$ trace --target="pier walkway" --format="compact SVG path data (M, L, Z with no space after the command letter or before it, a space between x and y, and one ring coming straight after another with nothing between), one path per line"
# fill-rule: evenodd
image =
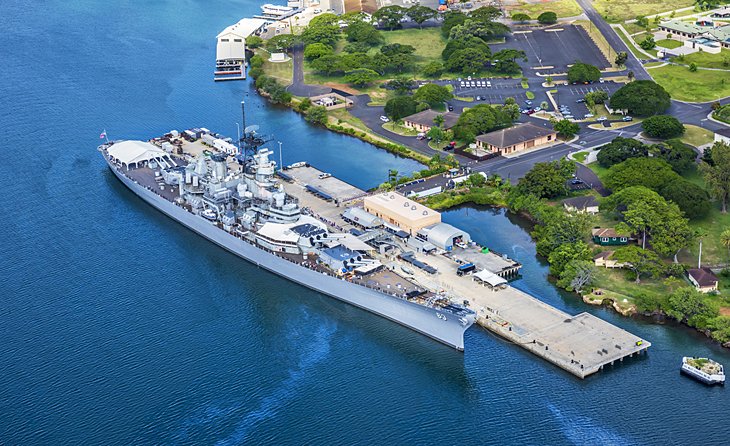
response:
M572 316L522 291L510 286L492 289L475 281L472 275L459 277L456 273L457 263L442 255L427 255L419 254L418 259L438 269L437 275L430 275L420 270L414 271L414 279L424 287L434 290L442 290L459 302L466 301L471 309L478 313L477 323L511 342L524 348L578 377L583 378L600 370L605 366L647 350L651 343L631 333L588 313L582 313Z

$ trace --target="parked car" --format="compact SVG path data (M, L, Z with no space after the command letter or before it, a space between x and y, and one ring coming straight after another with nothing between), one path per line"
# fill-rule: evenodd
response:
M482 100L481 96L476 96L476 100L478 101Z
M490 86L492 86L490 81L487 81L486 84L487 87L490 88L492 87Z
M607 120L607 117L603 116L600 117L596 119L598 122L602 122Z
M468 75L467 80L471 81L472 79L470 75L469 77Z
M578 178L573 178L575 179L570 180L570 184L575 185L583 184L583 180L582 180Z
M587 101L583 98L579 98L581 99L576 100L576 103L584 103Z
M381 121L386 123L390 121L390 119L388 117L384 116L380 116L380 119Z
M569 114L567 114L563 116L563 118L569 120L573 120L574 118L575 117Z
M453 111L454 109L455 108L451 105L448 105L448 111Z
M532 101L530 100L525 100L524 103L529 106L533 105L532 104Z
M622 121L627 122L633 121L633 118L630 116L624 116L622 119Z
M599 82L601 83L605 83L605 79L603 78L599 78Z
M585 113L584 118L588 119L589 118L593 118L594 116L593 114L589 113L587 114L586 115Z

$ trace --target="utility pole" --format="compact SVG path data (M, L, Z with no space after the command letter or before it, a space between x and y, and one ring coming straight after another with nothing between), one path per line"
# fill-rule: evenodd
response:
M279 170L282 170L283 168L283 163L282 146L282 142L280 141L278 141L279 147L279 155L280 161L279 166Z

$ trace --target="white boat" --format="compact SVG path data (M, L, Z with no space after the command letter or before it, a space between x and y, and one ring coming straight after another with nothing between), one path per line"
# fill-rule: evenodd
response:
M709 385L717 384L724 385L725 380L724 369L722 365L708 358L683 357L681 369L681 372L697 380Z
M215 211L211 209L206 209L200 213L205 218L209 220L214 221L218 218Z

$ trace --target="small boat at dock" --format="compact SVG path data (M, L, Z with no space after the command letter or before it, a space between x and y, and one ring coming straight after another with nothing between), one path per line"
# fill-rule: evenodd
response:
M725 380L724 369L722 365L708 358L683 357L681 369L681 373L685 374L695 379L708 385L712 385L717 384L724 385Z

